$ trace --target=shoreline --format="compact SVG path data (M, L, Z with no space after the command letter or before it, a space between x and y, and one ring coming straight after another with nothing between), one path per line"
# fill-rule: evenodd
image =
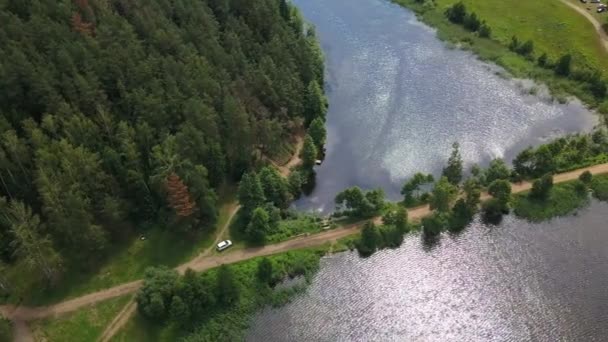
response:
M578 101L587 109L598 116L601 125L608 120L608 97L604 97L603 101L597 99L588 91L582 88L587 87L583 82L564 77L559 77L550 69L542 68L535 63L511 51L502 43L498 41L493 37L487 38L480 37L447 20L439 8L435 7L428 7L413 0L389 0L394 4L412 12L420 23L435 31L436 38L443 42L446 47L470 52L474 57L483 62L499 67L504 70L499 76L514 80L522 79L532 81L538 85L547 89L551 98L561 103L567 103L571 101ZM603 41L599 36L598 40Z

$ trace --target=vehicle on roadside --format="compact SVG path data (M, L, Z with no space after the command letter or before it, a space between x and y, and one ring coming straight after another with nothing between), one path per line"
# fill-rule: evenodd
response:
M218 251L222 251L232 246L233 242L232 244L231 240L226 240L219 242L216 247Z

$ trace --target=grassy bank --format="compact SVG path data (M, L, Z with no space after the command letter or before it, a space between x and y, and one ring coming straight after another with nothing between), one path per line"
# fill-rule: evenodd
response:
M593 192L593 196L597 199L603 201L608 201L608 175L599 175L594 177L593 181L591 183L591 188Z
M133 235L123 241L112 246L112 250L107 253L108 257L97 266L82 270L82 266L69 268L69 271L62 276L60 286L49 288L40 283L40 279L32 279L29 272L21 272L23 265L16 264L8 270L8 277L13 283L18 285L5 301L17 303L21 300L28 305L47 305L141 278L147 267L163 265L174 267L190 259L203 250L211 245L214 239L215 229L208 229L194 237L177 234L168 227L161 227L157 226L143 231L144 241L137 235ZM234 187L227 187L220 194L221 203L217 226L218 228L227 221L234 198Z
M174 341L187 336L192 341L208 341L217 340L218 336L222 336L224 340L242 340L244 332L248 328L251 317L258 310L267 305L282 305L305 288L306 282L300 284L293 287L279 288L272 288L260 282L257 276L257 268L260 258L240 262L230 266L237 280L239 291L238 301L229 307L224 307L216 305L205 310L205 315L192 331L188 331L172 323L160 324L151 322L145 319L138 313L112 341ZM294 251L268 257L273 265L273 274L282 278L301 275L308 279L318 270L320 257L328 251L328 246L320 248ZM203 274L204 277L216 278L217 268Z
M0 341L12 341L12 326L10 322L10 321L4 319L0 317Z
M558 1L523 1L513 2L498 0L477 1L473 0L463 1L469 12L475 12L480 20L486 21L491 30L491 38L484 38L467 30L462 26L451 23L444 14L445 10L460 0L440 0L420 2L416 0L392 0L414 11L423 22L437 29L437 34L440 39L457 44L462 48L474 52L480 59L493 62L503 67L516 78L528 78L540 81L548 86L554 96L560 99L573 95L602 112L608 113L608 102L604 97L596 97L590 91L588 83L569 77L557 76L552 68L538 66L537 58L546 52L549 63L554 63L562 55L571 53L573 71L597 70L605 75L608 70L608 55L602 47L594 27L582 16ZM523 56L509 50L509 43L514 35L522 42L530 40L534 43L534 49L530 56Z
M547 199L541 200L535 199L530 197L528 192L521 193L514 196L513 201L513 208L516 216L527 219L534 222L538 222L556 217L568 215L583 207L589 203L589 193L577 191L575 185L577 181L558 184L553 186Z
M131 296L123 296L99 303L95 306L87 307L81 309L68 315L53 319L48 319L32 322L29 325L37 341L60 341L64 342L95 341L100 337L106 327L123 308L131 298Z

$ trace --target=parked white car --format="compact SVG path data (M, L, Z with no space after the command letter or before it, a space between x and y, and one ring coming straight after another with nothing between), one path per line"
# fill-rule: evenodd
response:
M222 251L232 246L232 244L231 240L226 240L219 242L217 245L217 249L218 251Z

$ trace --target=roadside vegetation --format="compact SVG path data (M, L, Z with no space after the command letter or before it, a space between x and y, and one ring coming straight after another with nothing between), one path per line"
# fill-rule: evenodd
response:
M589 194L587 186L580 180L554 185L547 181L552 177L548 175L543 177L539 180L535 181L533 189L529 192L516 195L513 201L514 213L518 216L534 222L539 222L551 218L568 215L583 207L589 203Z
M225 340L242 340L244 332L248 326L252 313L266 305L281 305L287 302L293 295L302 291L318 268L320 258L325 252L327 248L320 248L289 252L265 258L258 258L231 265L225 265L201 274L188 271L181 277L175 271L164 268L152 268L147 271L144 280L144 285L137 295L138 315L115 337L114 341L174 341L183 337L185 341L208 341L217 340L220 336ZM307 280L294 286L276 287L282 280L301 276Z
M106 327L133 297L129 295L111 299L90 307L86 307L72 313L56 318L51 318L29 323L29 326L37 340L46 341L79 342L77 341L96 341L101 335Z
M608 113L607 82L608 62L608 54L603 47L592 24L585 18L567 6L559 2L519 1L515 7L511 2L499 0L480 1L466 0L392 0L411 9L426 23L437 28L439 38L456 44L460 47L474 52L483 60L491 61L503 67L516 77L537 80L547 85L554 96L561 100L571 94L603 113Z
M0 318L0 341L11 341L13 340L12 331L12 326L11 322L1 317Z
M594 177L590 184L594 197L599 200L608 202L608 175L599 175Z

